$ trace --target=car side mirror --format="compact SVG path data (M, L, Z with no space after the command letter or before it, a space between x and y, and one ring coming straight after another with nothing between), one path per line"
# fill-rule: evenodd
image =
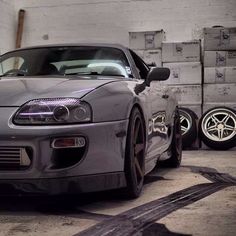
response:
M168 79L170 75L170 71L169 68L164 68L154 67L156 68L152 68L149 72L145 81L146 85L146 86L150 86L150 83L153 81L163 81Z

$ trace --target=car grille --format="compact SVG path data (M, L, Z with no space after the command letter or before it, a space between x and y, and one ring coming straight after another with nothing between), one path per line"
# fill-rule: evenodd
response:
M29 167L31 163L31 159L29 154L29 150L26 149L28 148L14 147L0 147L0 170L14 170L25 169Z

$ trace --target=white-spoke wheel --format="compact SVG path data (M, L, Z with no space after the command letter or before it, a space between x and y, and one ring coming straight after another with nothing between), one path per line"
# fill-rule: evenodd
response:
M205 117L202 121L202 130L205 135L210 139L214 141L225 141L229 140L236 135L236 116L232 111L224 109L216 109L218 110L214 110L205 116Z
M179 108L180 122L181 128L182 142L183 148L190 148L195 141L196 141L197 135L197 128L196 121L197 117L195 113L191 110L187 108L181 108L183 107Z
M220 108L216 108L212 109L205 113L201 119L200 124L200 129L201 137L203 141L206 145L215 149L227 149L235 146L236 144L236 116L235 111L229 108L223 107L218 107Z
M187 113L182 111L181 109L180 111L180 117L181 133L182 135L186 134L190 129L192 125L192 120L191 116Z

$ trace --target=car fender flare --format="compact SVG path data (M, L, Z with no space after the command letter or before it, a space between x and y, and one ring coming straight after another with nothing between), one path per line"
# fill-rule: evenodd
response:
M139 111L143 120L143 123L145 131L145 140L146 144L145 147L146 145L145 149L147 146L147 127L146 123L147 125L146 120L147 120L145 116L144 117L143 106L141 105L141 101L140 103L138 98L134 98L133 102L134 103L130 104L128 116L127 116L129 120L131 115L131 114L133 110L133 109L138 108ZM126 136L127 138L127 135Z

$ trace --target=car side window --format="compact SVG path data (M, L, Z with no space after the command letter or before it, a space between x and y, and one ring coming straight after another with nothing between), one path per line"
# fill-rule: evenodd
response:
M148 74L150 69L146 63L137 55L134 51L130 50L131 55L135 63L135 64L139 71L140 76L142 79L146 79L146 78Z

